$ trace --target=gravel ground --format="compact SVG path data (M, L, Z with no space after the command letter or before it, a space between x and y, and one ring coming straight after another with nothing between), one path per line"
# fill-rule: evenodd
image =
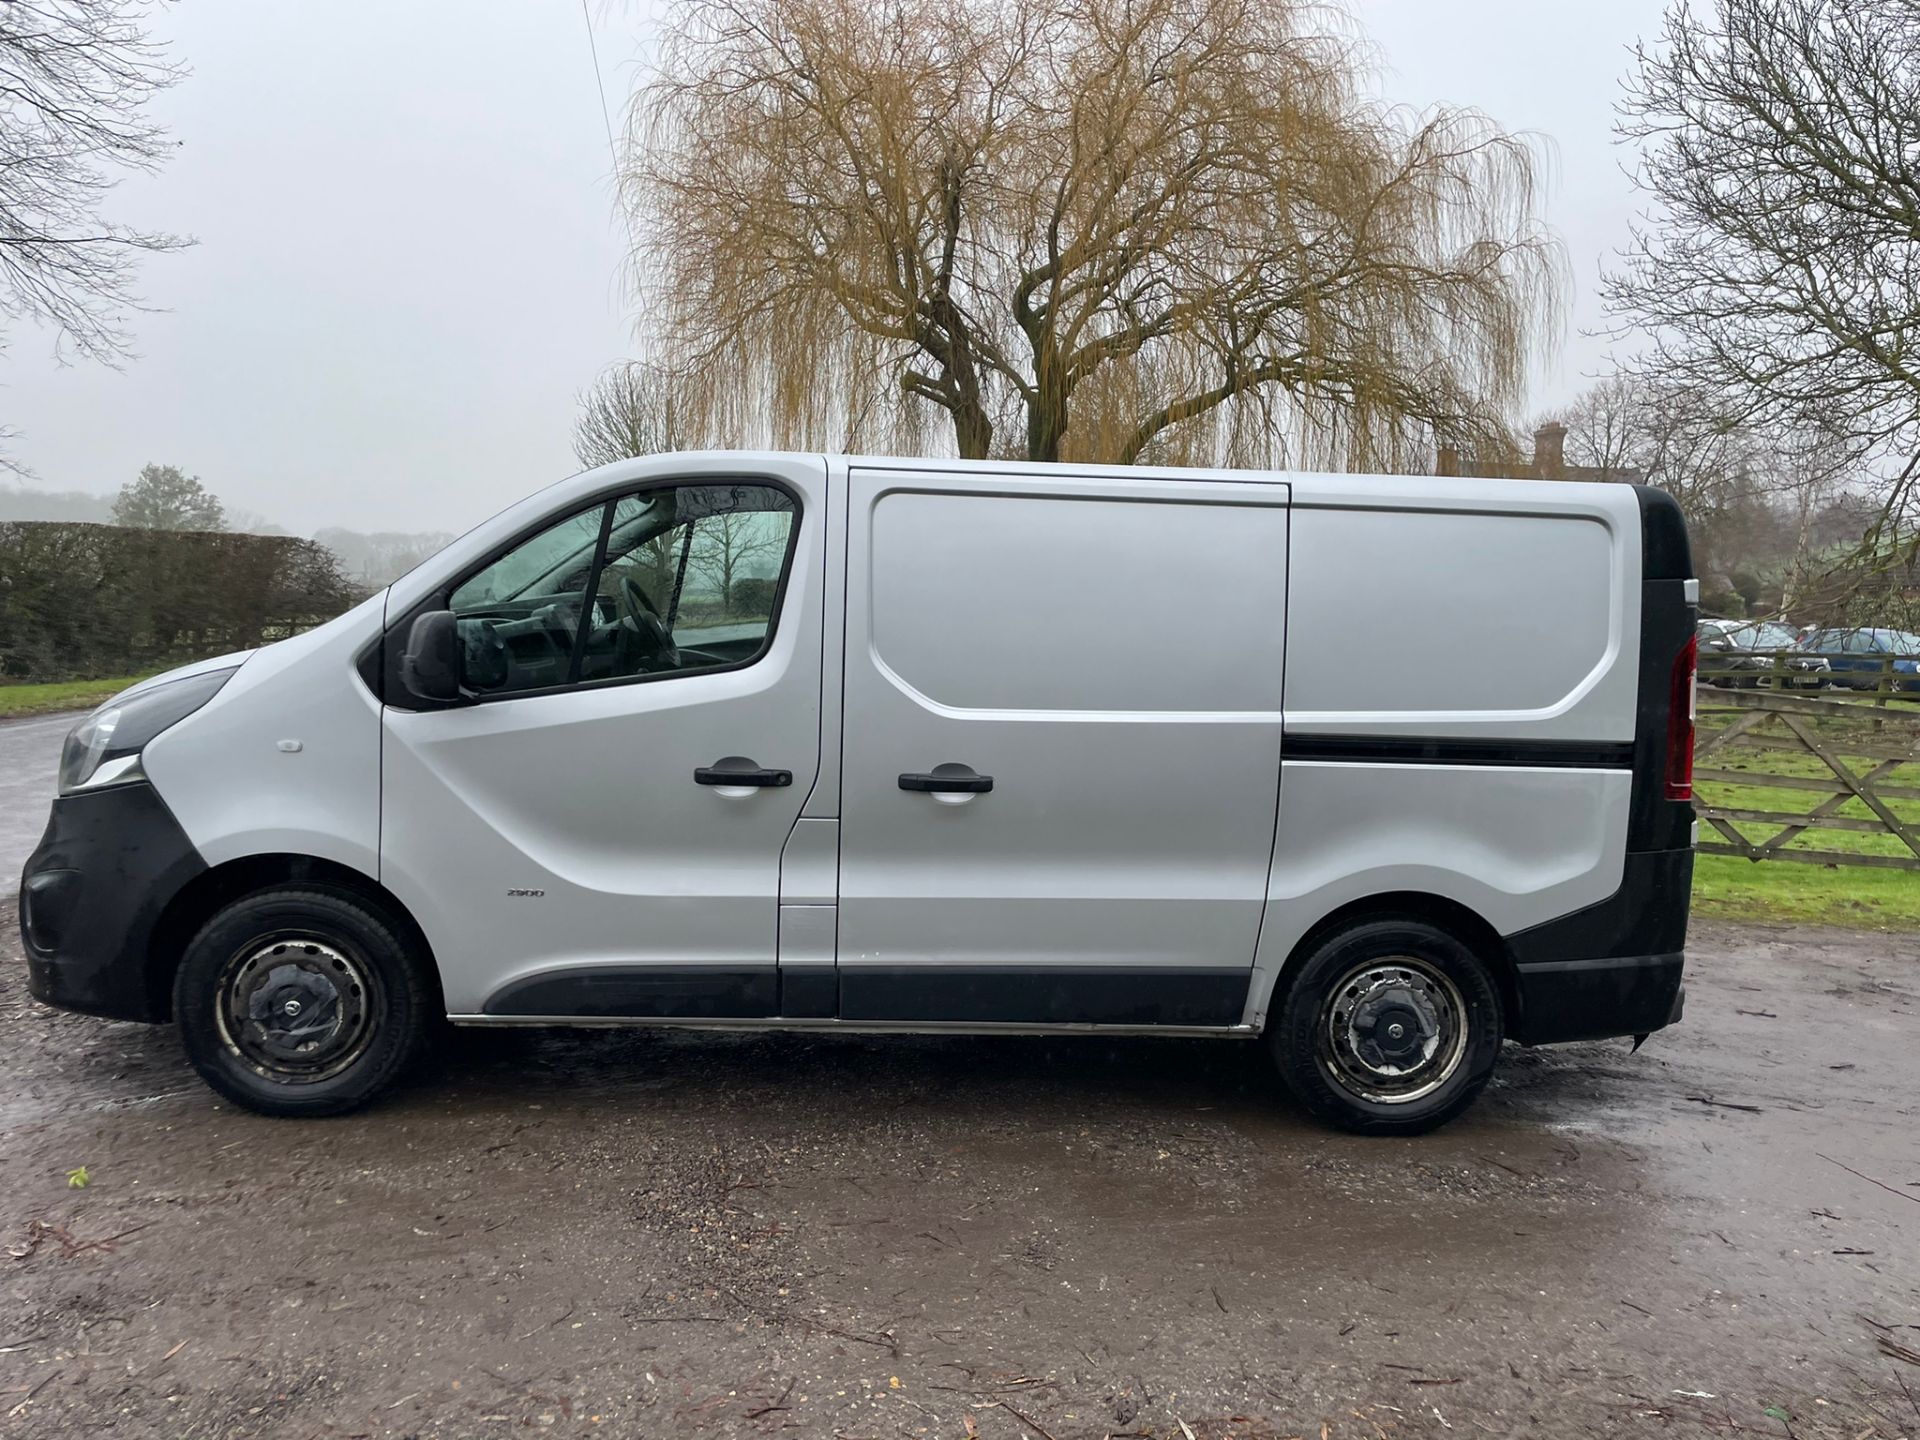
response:
M632 1032L462 1033L410 1087L360 1117L308 1123L266 1121L219 1105L180 1061L172 1032L56 1014L27 1000L10 913L0 913L0 1435L423 1437L522 1433L1001 1437L1536 1434L1920 1436L1920 941L1803 929L1707 927L1695 937L1688 1020L1631 1055L1625 1042L1510 1054L1477 1110L1440 1135L1365 1141L1313 1129L1282 1097L1255 1046L1212 1042L813 1038Z

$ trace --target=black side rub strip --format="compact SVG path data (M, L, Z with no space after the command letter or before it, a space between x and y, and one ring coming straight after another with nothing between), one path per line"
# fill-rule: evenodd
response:
M508 984L486 998L484 1015L548 1019L721 1019L820 1018L893 1022L1162 1025L1225 1028L1240 1023L1251 979L1251 968L1171 968L863 966L781 972L772 967L686 966L576 967L539 972Z
M1061 1024L1123 1024L1225 1027L1240 1022L1251 979L1251 968L1057 968L852 965L839 967L839 1015L845 1021Z
M576 967L538 972L507 984L487 997L482 1013L492 1016L520 1016L559 1019L675 1018L698 1019L766 1018L778 1014L779 979L775 967L688 966L668 967Z
M1525 768L1631 769L1634 758L1633 742L1617 743L1511 739L1491 740L1409 736L1358 736L1288 733L1282 739L1282 761L1332 761L1378 764L1433 764Z

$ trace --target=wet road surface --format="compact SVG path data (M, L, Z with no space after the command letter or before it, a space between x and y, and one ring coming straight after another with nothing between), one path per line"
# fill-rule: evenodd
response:
M1920 940L1804 929L1703 927L1694 940L1687 1021L1631 1055L1625 1042L1507 1054L1493 1088L1461 1123L1423 1140L1361 1140L1315 1129L1281 1096L1256 1046L1225 1042L810 1038L627 1032L465 1032L407 1089L365 1115L329 1122L270 1122L221 1106L183 1066L171 1032L58 1015L25 1002L16 951L0 965L0 1434L133 1437L799 1434L927 1437L1625 1435L1916 1436L1920 1418ZM85 1163L93 1183L70 1190L65 1172Z
M56 787L56 776L62 741L80 716L76 713L0 722L0 893L11 894L16 888L21 869L41 837Z

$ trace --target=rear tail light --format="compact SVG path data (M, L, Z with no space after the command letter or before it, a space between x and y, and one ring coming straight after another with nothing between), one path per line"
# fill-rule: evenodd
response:
M1693 768L1697 711L1696 707L1698 650L1697 636L1689 639L1676 658L1672 670L1669 702L1665 796L1668 801L1691 801L1693 797Z

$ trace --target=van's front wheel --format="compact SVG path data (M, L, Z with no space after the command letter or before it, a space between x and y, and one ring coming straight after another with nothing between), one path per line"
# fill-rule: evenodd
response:
M1281 1073L1296 1097L1319 1119L1359 1134L1417 1134L1443 1124L1470 1105L1491 1075L1501 1041L1502 1019L1498 988L1474 952L1443 930L1417 920L1370 921L1327 938L1298 970L1268 1037Z
M388 918L346 893L304 888L263 891L228 905L209 921L187 948L174 981L174 1011L189 1059L208 1084L232 1101L260 1113L289 1117L334 1115L359 1107L384 1088L420 1052L429 1030L431 999L422 968Z

